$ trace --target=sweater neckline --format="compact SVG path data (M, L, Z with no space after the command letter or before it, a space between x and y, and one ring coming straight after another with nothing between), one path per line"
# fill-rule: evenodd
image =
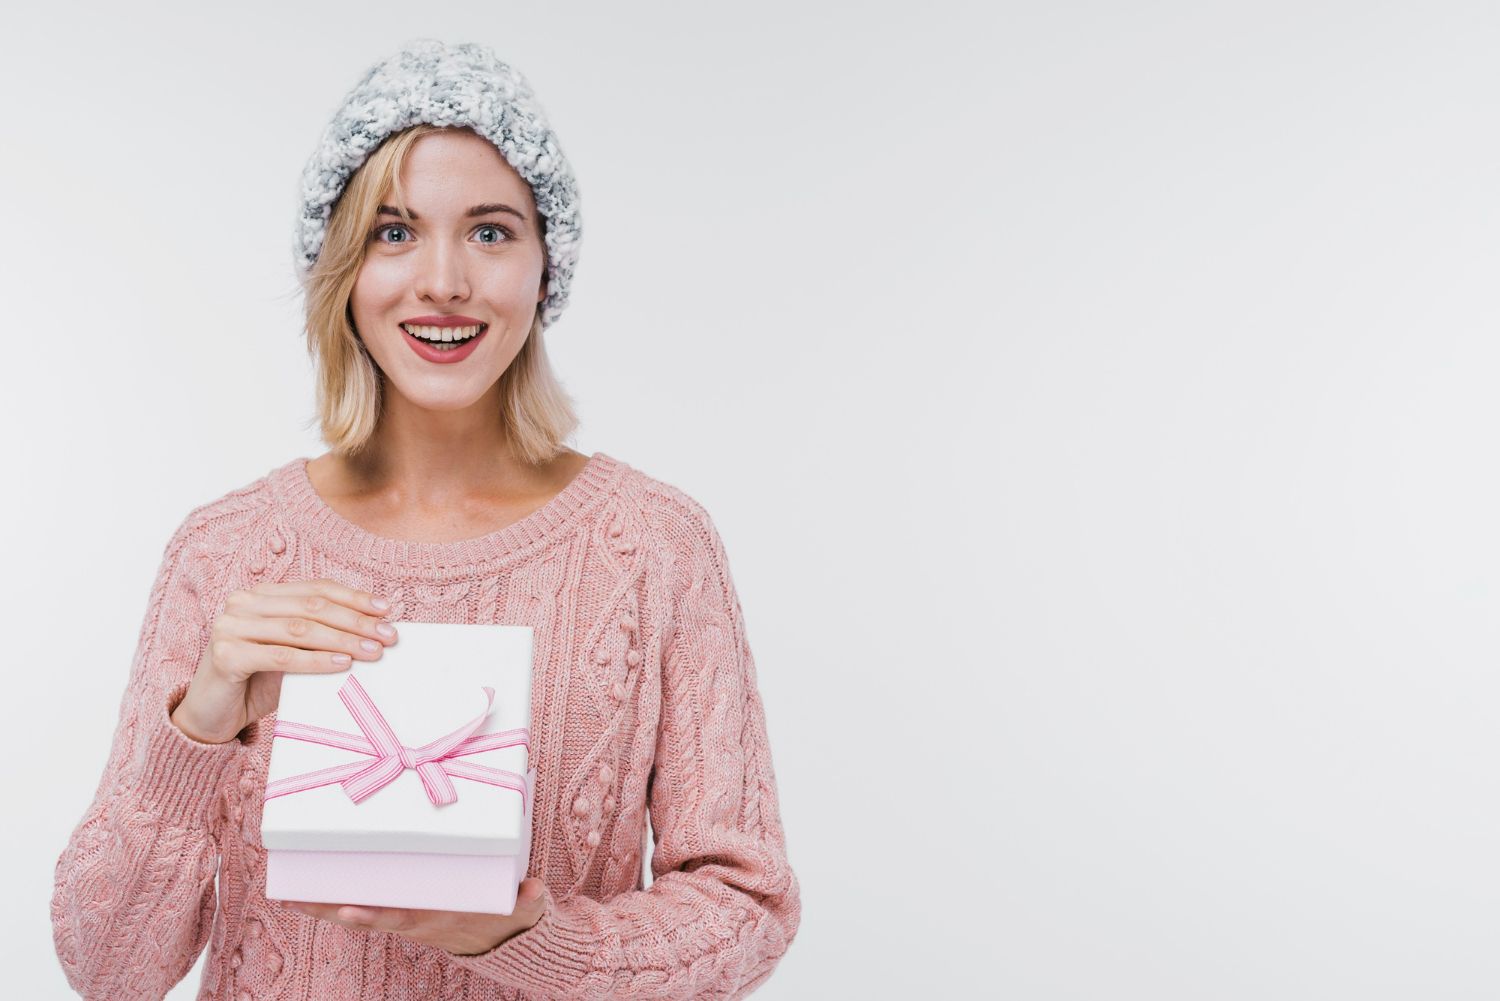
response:
M480 536L447 542L423 542L391 538L366 530L335 511L315 489L306 470L311 457L301 456L282 466L274 479L290 528L326 550L345 553L408 570L467 568L492 564L531 551L574 520L595 499L606 494L623 463L601 451L596 451L568 484L541 507L505 527Z

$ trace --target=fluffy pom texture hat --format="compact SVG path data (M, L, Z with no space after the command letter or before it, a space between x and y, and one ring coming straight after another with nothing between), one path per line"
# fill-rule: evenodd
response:
M301 185L302 198L294 248L297 266L303 275L316 263L333 205L349 178L387 136L418 123L471 128L495 145L507 161L532 188L537 209L546 220L547 294L541 304L542 325L550 326L566 306L581 237L577 187L573 172L528 82L520 72L496 57L488 46L469 43L450 45L425 37L407 42L395 55L371 67L345 97L304 170Z

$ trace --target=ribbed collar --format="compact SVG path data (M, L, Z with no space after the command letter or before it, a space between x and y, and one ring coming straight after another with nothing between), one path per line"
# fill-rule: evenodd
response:
M567 486L542 507L500 530L474 538L445 543L419 542L388 538L369 532L335 512L315 490L305 470L311 457L299 457L273 470L269 477L272 491L288 528L319 550L352 559L386 565L391 572L427 572L448 576L488 567L527 554L558 534L601 497L608 495L614 480L627 465L603 452L595 452Z

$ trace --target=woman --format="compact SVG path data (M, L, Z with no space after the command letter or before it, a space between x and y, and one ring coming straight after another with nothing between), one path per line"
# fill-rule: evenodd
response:
M742 996L769 976L800 923L799 885L788 864L755 669L722 542L707 512L688 495L599 451L587 457L560 444L577 422L543 355L542 332L565 307L580 226L573 175L524 79L482 47L419 40L370 70L345 100L307 169L298 244L326 455L292 461L188 514L169 542L150 599L104 779L57 864L52 913L57 950L70 985L86 998L162 997L211 943L202 998L674 998ZM531 763L537 770L531 855L513 915L268 902L259 823L282 673L344 671L398 640L400 620L529 624L535 635ZM648 811L655 842L650 888L640 878Z

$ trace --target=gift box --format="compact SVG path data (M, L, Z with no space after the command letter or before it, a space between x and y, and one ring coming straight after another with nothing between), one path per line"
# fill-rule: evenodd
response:
M284 673L274 728L260 832L267 852L266 898L275 899L511 914L529 855L535 771L528 766L533 643L532 628L523 626L398 622L399 639L374 662L356 660L348 670L326 674Z

